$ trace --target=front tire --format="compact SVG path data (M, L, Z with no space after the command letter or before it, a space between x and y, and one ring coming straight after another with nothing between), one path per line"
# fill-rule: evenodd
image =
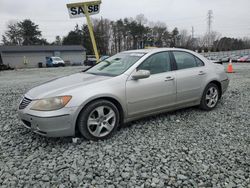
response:
M220 95L218 86L217 85L213 83L209 83L205 89L203 93L203 94L200 104L200 108L204 110L209 111L213 109L217 106L219 99L219 95Z
M117 108L112 102L105 100L98 100L91 103L84 108L81 112L78 119L77 124L79 130L82 135L87 139L97 141L95 140L100 140L108 138L115 132L119 124L119 112Z

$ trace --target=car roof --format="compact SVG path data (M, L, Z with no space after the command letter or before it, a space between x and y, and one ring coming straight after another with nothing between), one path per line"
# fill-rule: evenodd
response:
M193 51L188 50L180 48L148 48L150 49L145 49L133 50L125 51L121 53L129 53L127 52L132 53L152 53L166 51L171 51L175 50L178 51L193 52Z

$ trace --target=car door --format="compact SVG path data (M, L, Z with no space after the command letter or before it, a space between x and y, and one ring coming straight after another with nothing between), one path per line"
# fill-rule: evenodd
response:
M149 70L151 74L149 78L136 80L132 79L132 76L129 77L126 83L126 91L127 103L128 115L129 117L140 114L153 112L162 108L165 108L174 104L176 100L176 87L175 72L171 71L172 69L169 53L167 52L161 52L153 55L148 58L138 66L134 73L139 70Z
M204 81L206 78L206 68L204 63L198 58L192 54L187 52L181 51L173 51L171 55L173 54L176 65L176 73L177 95L177 104L180 103L190 102L192 101L199 100L202 94L204 86L203 85Z

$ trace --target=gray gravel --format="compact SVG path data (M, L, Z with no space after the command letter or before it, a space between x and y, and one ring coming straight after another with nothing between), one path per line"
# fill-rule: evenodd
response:
M35 69L0 72L0 183L0 187L101 187L107 187L111 188L120 187L224 187L228 188L239 187L250 187L250 65L234 65L236 73L230 75L231 80L230 87L216 109L210 112L205 112L195 108L190 108L160 115L133 122L116 133L111 139L98 142L87 141L81 138L73 142L71 138L45 138L37 135L24 128L17 117L17 105L21 95L30 88L55 77L80 71L81 67L72 67L49 69Z

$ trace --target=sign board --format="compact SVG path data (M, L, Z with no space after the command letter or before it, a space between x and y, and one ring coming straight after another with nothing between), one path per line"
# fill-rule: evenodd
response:
M99 13L100 11L100 7L101 1L88 1L84 2L78 3L67 4L67 6L70 18L75 18L84 17L86 16L85 11L84 5L85 7L86 5L89 16L90 15L94 15Z
M87 23L88 23L88 27L94 51L97 61L99 61L99 56L95 39L93 30L93 26L90 17L90 15L98 14L100 10L100 8L101 0L94 0L90 1L83 1L85 2L67 4L67 6L70 18L73 18L86 17Z

